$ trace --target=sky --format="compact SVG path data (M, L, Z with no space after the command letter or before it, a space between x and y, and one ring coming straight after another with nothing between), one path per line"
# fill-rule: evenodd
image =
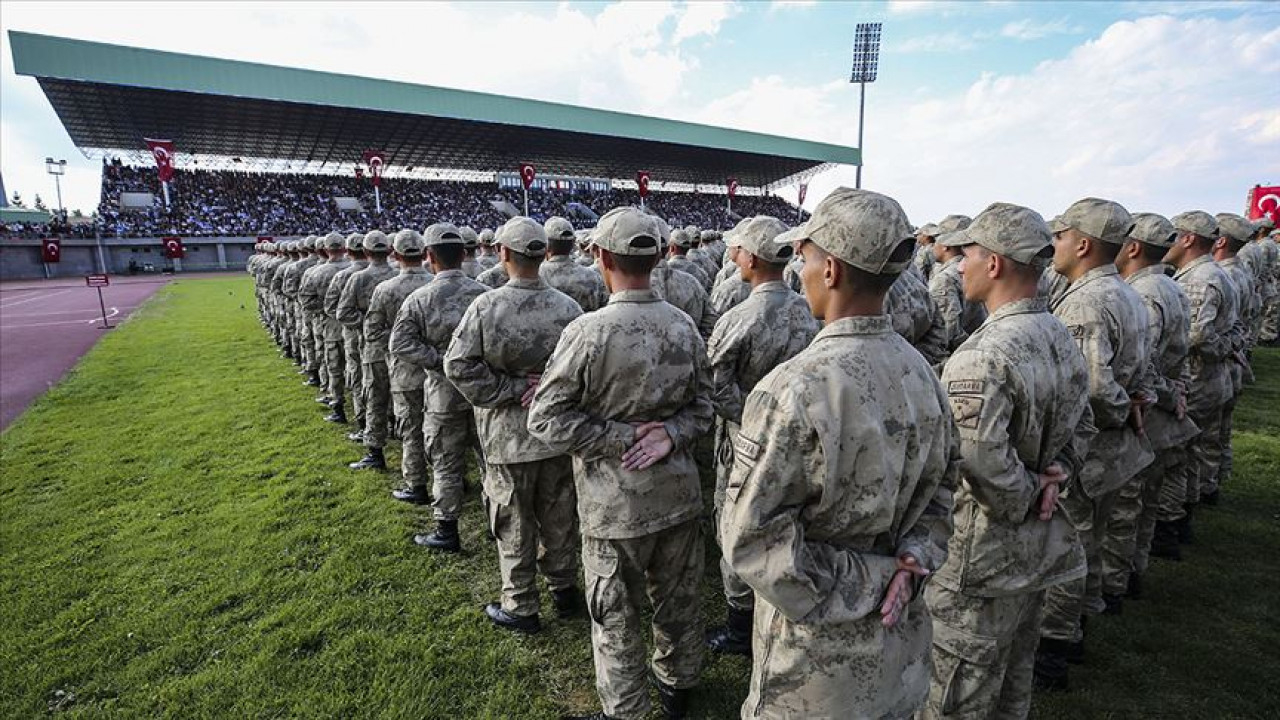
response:
M53 179L44 170L45 156L69 161L61 188L66 208L93 211L99 199L100 165L77 151L34 79L15 75L7 32L15 30L547 100L856 146L858 87L847 82L855 24L884 22L879 77L867 87L863 186L897 198L917 225L954 213L974 215L996 200L1030 206L1048 217L1086 195L1116 200L1134 212L1243 212L1247 190L1255 184L1280 184L1280 3L1218 2L970 2L306 3L0 3L0 169L7 192L56 207ZM812 179L805 205L810 210L835 187L854 184L854 167L838 167ZM794 201L794 187L779 192Z

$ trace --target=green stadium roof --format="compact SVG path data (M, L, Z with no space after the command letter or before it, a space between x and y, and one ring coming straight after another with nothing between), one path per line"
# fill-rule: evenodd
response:
M859 149L683 122L533 100L330 73L174 53L11 31L9 35L16 73L36 77L74 143L84 151L137 152L144 137L172 139L179 154L267 158L322 164L356 164L365 149L385 150L390 174L415 166L485 172L515 171L519 163L530 162L543 174L628 179L642 169L650 172L654 184L665 182L723 185L732 176L744 186L777 186L829 164L860 164Z

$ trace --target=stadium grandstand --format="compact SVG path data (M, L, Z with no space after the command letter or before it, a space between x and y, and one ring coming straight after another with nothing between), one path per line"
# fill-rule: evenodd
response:
M121 46L12 31L9 35L16 74L35 77L73 142L86 157L102 160L102 196L93 224L5 227L6 277L40 274L39 240L31 239L28 262L12 262L14 244L50 232L65 237L63 262L81 269L115 272L153 265L138 262L167 236L180 236L197 253L171 269L230 267L243 263L258 236L288 237L321 232L418 227L438 221L492 228L526 208L521 166L537 168L528 192L528 214L539 220L559 214L586 228L611 207L640 203L639 172L648 173L646 207L674 224L723 229L745 216L767 213L794 222L804 213L775 194L779 188L800 183L835 164L860 164L859 149L690 123L526 99ZM163 188L147 138L172 141L173 175ZM383 159L377 190L365 158L371 151Z

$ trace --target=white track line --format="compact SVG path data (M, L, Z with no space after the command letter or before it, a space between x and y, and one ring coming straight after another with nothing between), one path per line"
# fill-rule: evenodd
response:
M0 304L0 310L6 309L27 303L47 299L70 292L69 289L46 294L40 294L30 297L25 297L16 301L5 304Z

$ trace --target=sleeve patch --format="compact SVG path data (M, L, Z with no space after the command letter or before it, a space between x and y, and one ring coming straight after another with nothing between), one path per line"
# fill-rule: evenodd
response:
M981 380L956 380L948 382L948 393L953 394L980 394L984 391L985 385L985 381Z
M1084 338L1086 335L1086 327L1083 325L1073 325L1068 327L1073 338L1078 339Z
M977 429L984 402L984 398L965 396L950 396L950 402L955 423L960 427L970 429Z
M760 444L739 433L734 437L734 446L737 457L740 461L749 466L754 465L760 456L762 448Z

